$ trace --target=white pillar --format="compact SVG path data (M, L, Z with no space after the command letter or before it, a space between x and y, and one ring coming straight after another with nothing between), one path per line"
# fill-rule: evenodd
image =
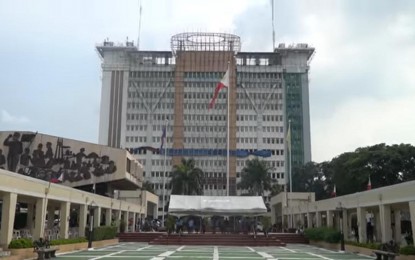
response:
M383 243L389 242L392 238L391 219L391 212L390 205L379 205L380 216L381 228L381 234L382 232L381 238Z
M79 214L79 227L78 234L79 232L79 237L85 237L85 232L86 226L88 209L87 211L87 205L83 204L80 205Z
M379 210L374 212L375 223L374 230L374 241L377 242L381 242L382 240L382 230L380 208Z
M70 205L72 205L68 202L61 202L60 205L60 238L63 239L67 239L69 236L69 227L70 209Z
M8 245L12 239L13 234L13 230L15 215L17 199L17 194L15 193L5 193L2 197L3 200L2 205L1 219L0 240L0 245Z
M415 234L415 201L410 201L409 204L409 210L411 223L412 229L412 234Z
M366 242L366 227L367 223L366 216L366 212L365 208L359 207L357 209L357 216L359 240L359 242L364 243Z
M94 214L93 219L94 223L93 224L94 227L99 227L101 222L101 207L96 207L94 210Z
M122 212L121 210L117 210L116 217L116 221L118 225L118 231L120 231L120 227Z
M307 214L307 228L312 228L312 215L309 211Z
M43 239L44 235L45 223L46 216L45 218L48 201L48 199L44 198L37 198L36 201L36 207L35 222L35 226L33 234L33 239L37 240L38 239L42 237Z
M326 215L326 221L327 227L333 227L333 212L331 210L327 210Z
M123 217L123 221L125 224L125 228L126 228L125 232L128 232L128 224L129 226L128 217L128 211L124 211L122 217Z
M343 233L346 240L349 240L347 239L349 236L350 231L348 219L347 209L343 209L342 216L342 223Z
M298 227L306 225L305 224L305 214L304 213L300 213L299 215L300 225L298 225Z
M322 226L321 217L321 213L318 211L316 211L316 227L320 227Z
M399 245L401 242L401 211L399 210L394 210L394 224L395 222L394 231L395 235L394 239L397 244Z
M106 209L105 210L105 225L107 226L111 226L112 214L112 209L110 208Z
M135 231L136 227L136 214L137 213L133 212L132 217L132 232L135 232L136 230Z

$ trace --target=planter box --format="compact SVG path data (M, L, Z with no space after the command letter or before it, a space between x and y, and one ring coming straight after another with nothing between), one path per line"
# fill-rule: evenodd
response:
M372 249L350 245L345 244L345 251L351 253L361 254L369 256L374 256L373 253L373 249ZM335 251L339 251L340 249L340 244L333 244L325 242L319 241L310 241L310 245L311 245L331 250ZM400 260L415 260L415 256L413 255L400 255L395 259Z
M22 249L9 249L7 250L11 252L11 257L9 258L3 258L9 260L16 259L16 258L13 257L18 257L17 259L22 259L33 258L37 258L37 253L33 252L33 248L26 248ZM88 248L88 242L84 242L82 243L68 244L64 245L50 246L60 248L57 252L57 254L65 252L67 252L79 250L83 250ZM94 241L92 245L94 247L102 247L110 245L117 244L118 242L118 238L114 239L99 241Z

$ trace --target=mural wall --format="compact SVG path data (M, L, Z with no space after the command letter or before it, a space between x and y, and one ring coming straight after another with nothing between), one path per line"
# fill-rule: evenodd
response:
M114 178L108 178L117 172L117 166L123 173L123 178L125 175L125 151L94 144L87 143L29 132L0 132L0 137L2 142L0 145L0 168L19 173L28 176L57 183L62 182L66 182L70 183L90 180L94 183L102 178L107 181ZM119 168L117 163L122 164Z

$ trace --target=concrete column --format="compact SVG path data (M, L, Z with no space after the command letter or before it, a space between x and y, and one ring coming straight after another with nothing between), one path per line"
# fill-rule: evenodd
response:
M343 209L343 213L342 211L343 217L342 219L343 223L342 222L343 233L346 241L347 239L348 241L349 234L351 229L349 224L349 220L347 212L347 209Z
M105 212L105 225L107 226L111 226L112 214L112 209L106 209Z
M69 227L70 209L70 205L72 205L68 202L61 202L60 205L60 238L63 239L67 239L69 236Z
M359 242L364 243L365 243L367 239L366 234L366 226L367 222L366 217L366 211L364 208L360 207L358 207L357 210L357 216L359 240Z
M136 214L137 213L133 212L132 217L132 232L135 232L136 230L135 231L136 227Z
M79 232L79 237L85 237L85 232L86 226L88 209L87 211L87 205L83 204L80 205L79 214L79 227L78 234Z
M394 239L397 244L400 244L401 242L401 211L399 210L394 210L394 224L395 222L394 229Z
M45 228L49 229L53 228L54 224L54 220L55 208L53 207L49 207L47 210L47 227Z
M1 221L0 238L0 245L8 245L12 239L13 234L13 230L15 215L17 199L17 194L15 193L5 193L2 197L3 202L2 203Z
M100 226L101 218L101 207L96 207L94 210L94 221L93 225L94 227L98 227Z
M383 243L389 242L392 238L391 219L391 212L390 205L379 205L380 216L381 228L381 238Z
M124 211L122 215L124 223L126 224L126 228L125 232L128 232L128 226L129 222L128 221L128 211Z
M316 212L316 227L321 227L322 225L321 213L317 211Z
M115 219L118 226L118 231L120 231L120 226L122 214L122 211L121 210L117 210L116 217Z
M44 235L45 223L46 216L45 218L48 201L48 199L42 198L37 198L36 203L35 223L35 226L33 234L33 239L38 240L41 236L43 239Z
M300 213L299 216L300 225L297 226L299 227L306 225L305 224L305 214L304 213Z
M379 211L375 211L377 212L374 212L374 220L375 218L374 227L374 240L375 242L379 242L382 241L382 234L381 215Z
M411 224L412 230L412 234L415 234L415 201L410 201L409 204L409 209Z
M309 211L307 214L307 228L312 228L312 215Z
M326 214L326 218L327 224L326 222L327 227L333 227L333 212L330 210L328 210Z

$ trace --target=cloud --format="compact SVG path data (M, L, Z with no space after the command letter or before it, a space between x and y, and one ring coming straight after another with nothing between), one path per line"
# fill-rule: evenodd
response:
M18 124L24 124L29 123L29 119L23 116L16 116L11 114L7 111L3 109L1 111L1 122L5 123Z

